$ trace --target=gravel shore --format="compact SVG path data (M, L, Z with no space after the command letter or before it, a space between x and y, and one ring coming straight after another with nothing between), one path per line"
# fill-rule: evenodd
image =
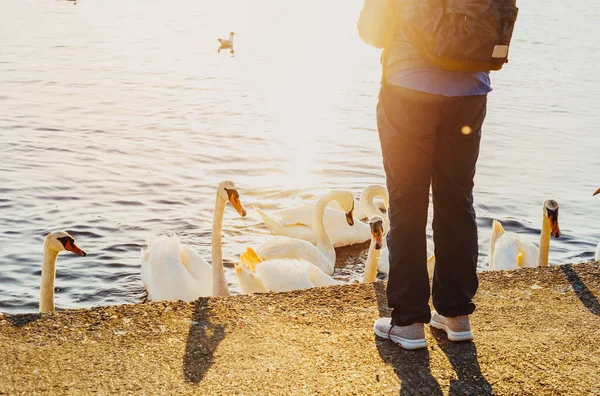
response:
M442 332L426 327L429 348L419 351L404 351L388 341L375 338L372 332L372 322L387 312L384 283L357 284L286 293L199 299L196 303L161 302L61 311L52 314L0 315L0 394L201 394L212 395L379 394L426 395L449 394L483 395L487 394L510 395L600 394L600 266L594 263L480 274L481 284L475 301L478 307L473 317L475 343L449 343Z

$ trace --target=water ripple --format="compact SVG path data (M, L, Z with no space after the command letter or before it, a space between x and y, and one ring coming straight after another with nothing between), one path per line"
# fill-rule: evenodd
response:
M362 1L354 0L336 8L314 0L297 7L277 7L276 18L267 0L248 9L240 0L225 4L184 1L176 7L167 2L105 0L101 2L78 2L77 7L66 7L60 2L9 2L0 15L0 30L13 33L0 54L0 98L2 102L0 154L0 311L11 313L37 311L44 235L51 230L66 229L90 255L84 258L62 252L57 263L56 302L58 309L137 302L146 299L139 273L139 254L151 234L172 233L209 260L216 183L224 179L234 179L249 213L244 220L228 205L223 223L223 255L231 290L238 292L233 265L247 246L259 246L269 235L252 207L254 203L269 212L317 197L329 188L350 188L357 197L366 185L385 182L375 120L379 69L378 54L359 40L355 28ZM592 260L600 232L595 217L600 201L590 196L600 185L597 178L600 120L596 114L600 85L595 67L600 61L600 41L584 39L562 25L576 26L591 38L600 35L599 4L590 0L564 5L555 1L534 2L521 9L509 66L491 76L495 90L490 96L475 190L480 246L479 270L487 269L491 221L498 218L506 228L537 244L541 225L541 203L550 197L560 201L562 237L551 242L551 263ZM336 277L344 281L360 281L367 246L340 249ZM214 38L223 34L223 26L233 26L240 32L235 57L216 53ZM322 47L322 36L336 43L336 47ZM432 247L431 218L427 233L429 251ZM230 8L248 11L232 16ZM286 31L285 35L273 37L272 31ZM163 21L177 21L177 30ZM564 52L542 50L560 47Z

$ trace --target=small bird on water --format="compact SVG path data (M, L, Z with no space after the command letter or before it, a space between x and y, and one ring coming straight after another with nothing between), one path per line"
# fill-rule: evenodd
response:
M220 44L220 46L218 49L218 53L220 53L220 50L225 49L229 49L231 54L234 54L233 41L233 37L235 34L234 32L230 32L229 39L225 40L220 38L217 39Z

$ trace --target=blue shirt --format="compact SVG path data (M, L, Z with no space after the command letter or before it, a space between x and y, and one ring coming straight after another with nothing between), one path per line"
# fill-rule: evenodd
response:
M397 71L387 77L388 84L394 85L413 90L436 95L440 95L448 97L467 96L484 95L492 91L490 77L488 72L454 72L436 68L424 68L422 69L410 69Z

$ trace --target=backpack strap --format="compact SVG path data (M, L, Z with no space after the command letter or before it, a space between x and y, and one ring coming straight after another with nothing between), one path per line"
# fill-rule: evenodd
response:
M386 46L383 50L382 52L381 59L382 68L381 79L380 84L383 86L387 85L387 66L389 55L390 47Z
M393 6L392 8L393 9L389 10L392 16L392 25L390 28L389 34L387 38L386 43L384 46L381 57L382 70L381 77L381 85L383 86L387 85L387 69L389 57L389 54L392 49L397 20L396 15L396 11Z

